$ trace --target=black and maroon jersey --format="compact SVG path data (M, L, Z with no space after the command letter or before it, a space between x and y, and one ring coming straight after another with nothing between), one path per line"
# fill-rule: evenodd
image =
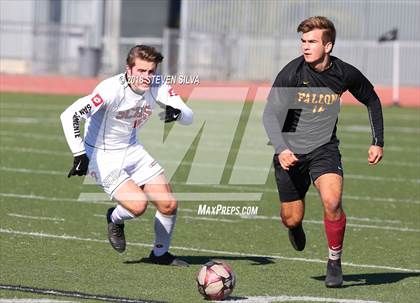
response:
M302 150L309 152L319 146L331 141L338 142L336 135L337 120L340 107L340 97L347 90L359 101L367 107L373 136L372 145L384 146L384 138L382 110L380 101L371 83L358 69L336 57L331 56L331 66L322 72L316 71L300 56L289 63L280 71L275 80L269 95L267 104L264 111L263 120L267 134L277 153L279 153L287 148L296 153ZM293 134L298 130L301 135Z

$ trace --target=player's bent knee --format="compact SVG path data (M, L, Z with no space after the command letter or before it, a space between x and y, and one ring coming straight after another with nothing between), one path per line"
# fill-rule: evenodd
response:
M301 223L303 218L299 216L289 216L281 215L281 219L283 224L288 228L292 228L296 227Z
M176 200L172 200L170 201L166 201L162 203L157 204L157 208L161 214L169 216L174 215L175 215L177 211L177 204Z
M330 213L336 213L341 211L341 199L336 197L327 197L329 198L324 198L323 201L325 212Z
M145 203L130 203L132 204L127 207L126 205L125 208L126 208L136 217L138 217L142 215L146 210L147 208L147 204Z

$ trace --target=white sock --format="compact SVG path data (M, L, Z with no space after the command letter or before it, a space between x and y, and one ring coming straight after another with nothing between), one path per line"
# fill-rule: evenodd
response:
M341 248L340 250L333 250L329 248L329 259L333 260L337 260L341 258L342 252Z
M158 211L156 211L155 218L154 226L155 234L155 241L153 251L156 256L161 256L169 250L169 247L176 220L176 215L169 215L171 216L164 215Z
M120 205L117 205L117 206L114 210L111 215L111 221L114 223L119 224L123 224L125 220L129 220L134 218L135 216L125 208Z

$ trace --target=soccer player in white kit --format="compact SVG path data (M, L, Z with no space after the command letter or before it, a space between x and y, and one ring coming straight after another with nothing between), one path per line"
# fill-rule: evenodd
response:
M155 237L154 246L149 258L152 263L165 265L188 266L188 264L168 252L170 243L176 220L177 204L162 168L147 152L137 139L136 132L149 118L157 105L166 109L159 116L166 122L176 121L185 125L192 124L193 112L167 84L155 84L152 79L158 65L164 57L152 47L139 44L130 50L127 57L126 72L102 81L91 94L79 99L65 110L61 115L61 119L66 139L74 157L74 162L68 176L76 175L81 176L88 172L111 198L119 204L109 209L107 215L109 241L113 248L122 253L126 247L124 228L124 221L140 216L145 212L149 199L157 209L154 223ZM85 120L84 139L80 132L80 120Z

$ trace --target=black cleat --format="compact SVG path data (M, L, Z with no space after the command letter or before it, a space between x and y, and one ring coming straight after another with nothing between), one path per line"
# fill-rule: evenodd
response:
M166 265L184 267L188 267L189 265L188 263L180 259L168 252L165 253L161 256L155 256L154 252L152 250L149 256L149 260L153 263L161 265Z
M126 244L124 230L124 224L117 224L112 222L111 219L111 215L115 208L116 207L113 207L108 209L107 213L108 231L108 238L111 245L116 251L120 253L124 252L126 248Z
M306 243L306 237L301 223L297 227L289 229L288 233L290 242L294 249L298 251L303 251L305 247Z
M329 259L327 265L327 270L326 274L325 283L326 287L331 288L337 288L342 286L343 280L342 270L341 263L341 259L335 260L333 260Z

